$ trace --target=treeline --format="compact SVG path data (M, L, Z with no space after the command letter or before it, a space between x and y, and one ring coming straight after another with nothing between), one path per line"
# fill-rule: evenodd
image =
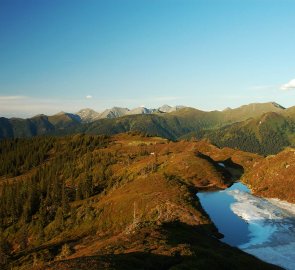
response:
M32 168L37 166L41 163L48 157L49 151L53 146L56 140L52 137L37 137L30 139L26 139L4 140L0 141L0 176L4 175L13 176L17 176L24 172L29 170Z

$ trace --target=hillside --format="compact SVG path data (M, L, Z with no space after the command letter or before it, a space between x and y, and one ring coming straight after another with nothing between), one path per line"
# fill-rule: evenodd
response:
M287 117L283 114L274 113L274 112L264 113L261 117L253 118L240 122L225 126L221 128L213 130L204 131L199 137L210 139L211 142L221 147L227 146L240 149L246 151L267 155L277 153L288 146L293 146L295 142L295 118Z
M0 118L0 139L9 138L27 138L39 135L46 135L51 134L55 132L61 132L70 128L78 127L81 123L81 118L77 115L62 112L51 116L42 115L38 115L28 119L14 118L9 119L5 118Z
M271 198L277 198L291 203L295 203L295 192L294 188L295 178L295 148L288 148L283 151L277 154L278 155L269 156L263 159L258 160L253 164L253 168L248 171L243 177L243 181L249 185L250 185L252 192L260 196Z
M198 190L225 188L262 158L258 156L227 148L220 149L204 141L200 142L188 141L173 142L157 137L146 137L136 133L116 135L112 137L100 136L79 135L64 137L36 137L32 139L5 140L1 141L0 164L0 205L1 235L0 249L2 269L90 269L279 269L218 241L219 234L202 209L195 195ZM226 169L217 165L222 160L232 169Z

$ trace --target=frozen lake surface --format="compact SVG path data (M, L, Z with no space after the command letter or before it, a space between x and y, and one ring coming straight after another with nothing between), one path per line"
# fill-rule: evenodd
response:
M229 188L225 190L213 192L199 192L197 195L204 209L208 214L218 229L224 236L221 241L237 247L267 262L281 266L286 269L295 270L295 205L284 202L274 199L264 199L252 195L247 187L241 183L236 183Z

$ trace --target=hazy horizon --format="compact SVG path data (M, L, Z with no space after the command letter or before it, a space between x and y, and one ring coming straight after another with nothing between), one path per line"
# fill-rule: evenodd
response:
M213 111L222 111L229 108L231 109L235 109L245 105L249 105L254 103L250 103L246 104L243 104L239 106L235 107L229 107L229 106L222 109L218 109L206 110L191 106L187 106L184 104L170 105L172 104L163 104L159 106L150 107L144 106L143 105L135 107L119 106L114 105L114 106L109 107L105 108L102 110L97 110L94 108L89 107L81 108L75 111L71 111L61 110L53 112L46 113L46 111L41 112L36 114L32 113L23 114L21 113L15 113L4 115L0 115L0 117L13 118L29 118L40 115L48 115L48 116L57 114L62 112L75 114L84 109L90 109L100 113L108 109L111 109L115 107L126 108L130 110L140 107L144 107L148 109L157 109L164 105L167 105L172 107L177 106L181 106L188 107L208 112ZM276 103L286 109L287 109L291 107L286 107L274 101L270 101L266 102L256 102L256 104L259 103Z
M28 117L42 113L54 114L60 111L75 112L83 108L90 108L99 111L115 106L133 108L143 105L148 108L158 107L164 104L191 106L205 111L222 110L227 107L238 107L245 104L275 101L285 107L293 106L295 83L295 37L293 33L295 1L285 0L248 0L238 1L226 0L196 1L162 0L90 1L86 3L78 0L50 1L17 0L9 1L0 1L0 116L11 116Z

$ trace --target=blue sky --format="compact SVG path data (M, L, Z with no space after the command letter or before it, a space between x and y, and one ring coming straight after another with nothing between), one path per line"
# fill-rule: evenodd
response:
M287 107L295 105L295 52L295 15L295 1L281 0L115 0L17 0L0 0L0 116L30 116L40 113L52 114L62 110L74 112L82 108L89 107L99 111L112 106L135 107L143 105L147 107L156 107L166 103L172 105L182 104L205 110L223 109L228 106L234 107L253 102L275 101Z

